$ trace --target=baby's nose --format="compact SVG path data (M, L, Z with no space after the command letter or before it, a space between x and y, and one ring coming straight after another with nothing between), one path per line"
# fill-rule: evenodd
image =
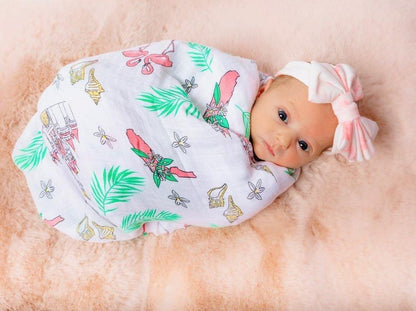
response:
M276 134L275 138L275 142L283 149L287 149L291 144L294 139L294 134L289 130L285 130Z

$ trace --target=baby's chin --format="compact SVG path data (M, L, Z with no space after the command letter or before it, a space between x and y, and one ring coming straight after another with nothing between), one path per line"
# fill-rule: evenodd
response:
M279 166L293 169L297 169L301 167L301 165L289 161L285 161L273 160L274 161L269 161Z

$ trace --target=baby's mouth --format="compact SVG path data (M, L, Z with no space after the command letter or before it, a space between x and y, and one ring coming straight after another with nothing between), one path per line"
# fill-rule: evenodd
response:
M264 143L267 149L272 156L275 157L275 154L273 150L269 144L268 143L264 141Z

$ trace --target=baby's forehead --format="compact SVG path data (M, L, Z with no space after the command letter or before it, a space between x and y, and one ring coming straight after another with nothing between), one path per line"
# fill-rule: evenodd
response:
M298 86L302 86L307 88L307 86L299 80L294 77L287 75L278 75L280 76L276 76L273 80L272 87L285 87Z
M289 76L279 76L274 79L272 84L272 88L276 91L278 95L285 96L290 98L294 100L307 100L309 91L307 86L296 78Z
M330 122L338 123L335 115L332 108L331 104L318 104L310 102L306 97L300 98L298 97L288 102L288 107L294 111L294 117L306 122L308 125L313 126L320 125L321 123Z

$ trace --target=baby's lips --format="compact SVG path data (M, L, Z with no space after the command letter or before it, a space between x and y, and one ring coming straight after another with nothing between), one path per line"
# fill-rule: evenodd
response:
M274 148L273 148L268 144L265 142L264 142L266 146L266 147L271 155L274 157L275 155Z

